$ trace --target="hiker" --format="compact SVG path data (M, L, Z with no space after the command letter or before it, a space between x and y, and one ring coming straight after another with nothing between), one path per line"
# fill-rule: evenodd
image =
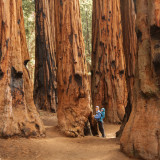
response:
M103 120L105 117L105 110L106 109L102 108L100 113L99 106L96 106L96 115L94 117L97 121L98 122L99 130L101 133L103 138L105 138L106 137L104 131Z

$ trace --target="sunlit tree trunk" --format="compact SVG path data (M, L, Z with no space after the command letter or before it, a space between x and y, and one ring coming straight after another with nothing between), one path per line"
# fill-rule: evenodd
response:
M76 137L84 134L84 128L92 112L90 105L89 82L88 78L87 65L85 57L85 50L84 41L82 35L82 28L80 14L79 0L64 0L62 1L55 1L56 35L56 47L58 71L57 70L58 94L58 110L57 112L59 125L62 131L68 136Z
M123 41L123 45L125 58L126 64L126 78L128 93L128 99L127 105L125 109L125 115L119 132L117 132L117 136L119 136L120 137L126 124L128 120L132 109L133 97L134 78L135 76L135 60L137 57L137 36L135 30L135 25L136 15L135 11L136 9L133 0L121 0L121 11L122 23Z
M35 72L34 93L34 100L37 107L44 110L49 110L55 112L56 112L56 86L57 88L56 79L56 70L55 49L55 35L54 26L55 28L54 21L54 0L37 0L35 1L36 9L36 42L35 63Z
M124 116L125 111L125 107L127 103L127 92L125 72L125 60L123 48L123 41L121 21L120 2L119 0L93 0L93 9L92 44L92 95L93 107L95 108L96 105L106 108L106 118L108 122L114 123L118 123L122 121Z
M136 28L138 43L138 50L137 55L135 59L135 68L136 72L135 76L133 92L132 111L129 119L126 125L122 134L121 141L121 149L126 153L131 156L133 156L148 160L148 159L159 160L160 158L160 1L154 0L143 0L139 1L137 0L136 3L137 17L136 24Z
M31 136L37 136L44 135L44 128L36 109L33 100L33 96L32 87L30 82L29 73L26 67L26 65L29 60L29 56L27 48L25 32L24 25L23 13L22 8L22 0L0 0L0 137L22 136L26 137Z

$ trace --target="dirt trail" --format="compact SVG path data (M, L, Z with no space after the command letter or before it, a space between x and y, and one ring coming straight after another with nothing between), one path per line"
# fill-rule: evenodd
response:
M57 126L56 128L57 123L57 119L55 114L44 112L39 112L42 118L46 127L47 133L46 138L36 139L31 139L33 138L27 139L22 138L18 139L18 138L3 140L5 139L0 139L0 160L134 160L129 158L120 152L119 141L113 137L115 137L115 132L119 129L120 125L109 125L105 124L105 129L107 138L105 139L98 137L92 137L90 136L82 138L69 138L65 137L59 133Z

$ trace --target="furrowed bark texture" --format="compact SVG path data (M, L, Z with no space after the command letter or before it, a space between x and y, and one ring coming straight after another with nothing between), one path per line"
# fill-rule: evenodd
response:
M125 109L125 115L120 129L117 133L117 136L120 137L126 124L127 123L132 109L133 97L134 78L135 76L135 60L137 57L137 38L135 30L136 15L135 10L135 5L133 1L134 0L121 0L121 12L123 39L123 45L125 58L126 66L126 78L128 94L128 100L127 105Z
M90 93L86 59L85 58L85 49L84 42L82 34L82 28L80 15L79 0L63 0L59 1L55 1L56 35L57 64L58 69L57 73L58 91L58 110L57 112L59 125L62 131L68 136L76 137L79 136L84 135L84 127L88 120L92 111L90 105Z
M108 122L114 123L118 123L122 121L124 116L126 103L127 103L127 91L125 73L125 59L123 49L123 43L122 30L121 21L120 4L120 0L93 0L93 14L92 45L93 49L92 58L92 100L94 109L98 105L106 108L106 117Z
M124 129L121 139L121 149L126 153L131 156L139 157L143 159L152 160L160 160L160 1L154 0L142 0L140 1L136 1L137 14L136 27L137 36L138 42L138 57L136 57L135 67L136 71L135 78L135 83L133 92L133 96L132 111L129 120Z
M56 112L56 100L57 102L56 95L56 90L57 86L56 77L56 67L55 46L55 35L54 14L54 1L48 0L37 0L35 1L36 7L36 42L35 63L35 72L34 93L34 101L38 109L39 108L45 110L49 110L53 112Z
M22 0L0 0L0 137L22 136L26 137L31 136L39 136L44 134L44 128L37 111L33 101L33 96L32 87L29 76L29 73L26 67L26 65L29 60L29 56L26 43L23 14L22 7Z

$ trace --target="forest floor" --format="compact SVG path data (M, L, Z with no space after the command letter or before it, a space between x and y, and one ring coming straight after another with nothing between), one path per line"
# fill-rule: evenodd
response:
M124 155L120 150L119 141L115 137L115 132L119 129L120 125L113 125L105 124L105 130L107 138L105 139L99 137L95 137L89 136L82 138L69 138L64 136L58 131L56 114L40 111L41 118L42 118L46 128L46 138L31 138L27 139L23 138L0 139L0 160L134 160Z

